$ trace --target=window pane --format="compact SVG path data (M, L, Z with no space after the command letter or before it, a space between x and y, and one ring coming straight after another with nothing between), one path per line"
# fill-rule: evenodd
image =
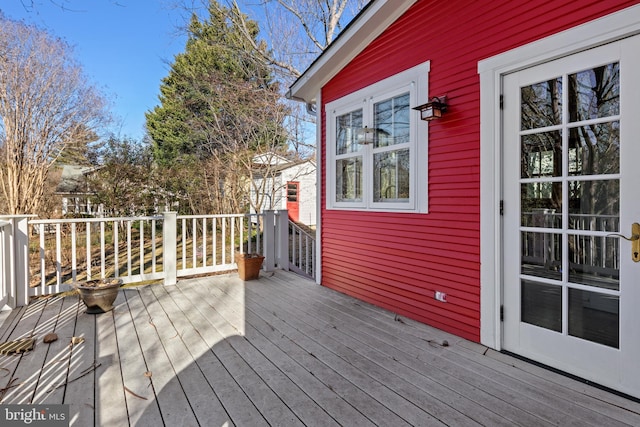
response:
M523 280L521 284L521 321L555 331L562 332L562 287L544 284Z
M357 202L362 201L362 157L359 156L350 158L338 160L336 163L336 202Z
M558 234L530 232L522 232L521 274L557 280L562 280L562 235Z
M295 183L287 183L287 201L290 202L297 202L298 200L298 185Z
M610 116L619 114L620 110L619 85L619 63L613 63L607 65L569 75L569 111L570 121L573 122Z
M615 348L619 348L619 297L605 294L569 288L569 334L581 338Z
M361 147L357 142L358 131L363 128L363 114L362 109L359 109L337 117L336 120L336 154L339 155L360 151Z
M405 202L409 200L409 193L410 189L409 180L409 149L380 153L374 155L374 202Z
M521 225L528 227L562 228L562 182L534 182L530 183L521 184Z
M408 93L374 104L374 125L375 131L374 144L375 148L388 146L397 144L408 143L410 138L410 109L409 105L410 97Z
M568 240L569 250L569 281L573 283L586 285L613 290L619 290L619 266L620 262L619 253L620 242L618 238L612 238L600 236L570 235Z
M619 122L614 122L590 125L570 129L569 152L569 173L572 175L589 175L612 174L619 173L620 169L620 151Z
M571 229L599 231L619 232L620 200L620 184L619 180L607 180L595 181L569 181L569 201L570 205L569 220L569 226Z
M521 88L521 130L535 129L555 125L562 123L562 77L524 87Z
M530 178L546 176L562 176L562 140L560 131L553 131L521 136L521 178Z

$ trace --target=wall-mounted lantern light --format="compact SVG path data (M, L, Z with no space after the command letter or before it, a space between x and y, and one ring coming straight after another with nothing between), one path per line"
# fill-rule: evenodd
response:
M379 143L385 140L390 137L390 133L382 128L369 128L367 125L362 128L357 128L356 133L357 143L361 145L366 145L374 143Z
M442 117L443 112L445 112L447 108L446 99L446 95L441 97L432 97L428 103L412 108L420 112L420 117L422 120L429 121Z
M373 143L376 129L365 126L366 127L357 129L357 133L356 135L358 144L365 145Z

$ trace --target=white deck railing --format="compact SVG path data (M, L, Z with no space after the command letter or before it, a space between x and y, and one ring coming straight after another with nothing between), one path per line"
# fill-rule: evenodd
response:
M316 242L315 235L305 230L293 222L289 222L289 268L293 271L311 278L315 278L315 262Z
M264 269L268 271L276 268L289 269L288 217L286 211L266 211L262 214L254 214L178 216L174 211L157 216L104 218L56 219L30 219L26 216L0 216L0 308L12 308L27 304L30 297L51 294L71 289L77 281L117 277L125 284L160 279L167 285L176 283L178 277L219 272L235 269L235 252L256 252L265 255Z

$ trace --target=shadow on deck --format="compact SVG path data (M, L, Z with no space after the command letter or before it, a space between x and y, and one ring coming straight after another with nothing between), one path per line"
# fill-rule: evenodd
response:
M277 271L245 284L232 274L184 280L173 286L152 285L121 290L113 312L89 316L76 296L46 298L10 313L0 329L0 342L31 336L37 339L35 348L27 353L0 357L0 403L70 404L71 425L197 426L260 425L374 425L387 426L450 425L533 426L558 425L640 425L639 404L475 344L316 285L293 274ZM42 336L54 331L60 338L52 344L42 344Z

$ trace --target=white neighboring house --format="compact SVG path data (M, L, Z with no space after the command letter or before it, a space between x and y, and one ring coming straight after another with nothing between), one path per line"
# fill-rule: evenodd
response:
M316 226L316 164L314 160L289 160L276 154L269 153L254 157L253 184L251 190L251 201L262 199L261 211L287 209L291 220L312 227ZM253 202L250 212L256 213Z
M61 196L61 205L62 216L75 214L97 216L103 216L104 209L102 204L96 205L91 203L91 199L94 193L89 186L87 176L98 169L93 166L69 165L61 165L62 169L61 179L56 189L56 195Z

